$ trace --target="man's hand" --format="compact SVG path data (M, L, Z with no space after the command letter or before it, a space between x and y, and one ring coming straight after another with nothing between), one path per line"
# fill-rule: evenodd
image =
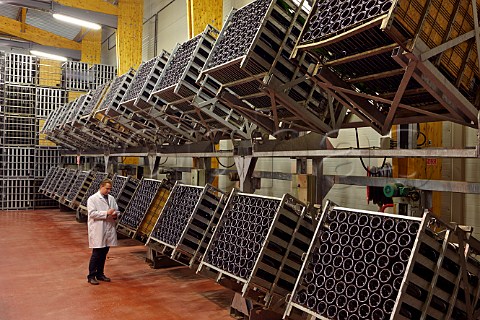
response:
M110 219L116 220L117 218L117 214L115 210L116 209L111 208L107 210L107 219L112 218Z

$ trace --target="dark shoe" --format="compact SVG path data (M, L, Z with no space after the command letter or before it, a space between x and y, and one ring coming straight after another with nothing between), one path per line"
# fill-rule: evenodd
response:
M97 276L96 279L100 281L108 282L112 282L110 281L112 280L104 275L100 276Z
M94 278L89 278L88 280L88 284L89 283L93 285L99 285L99 282Z

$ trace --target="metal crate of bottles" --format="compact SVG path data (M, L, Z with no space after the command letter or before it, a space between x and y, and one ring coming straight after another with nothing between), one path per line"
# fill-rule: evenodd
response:
M3 145L8 146L35 147L37 139L36 122L34 116L25 116L10 114L5 114L3 117Z
M181 235L205 187L185 185L177 182L173 188L165 204L162 209L158 219L155 224L148 240L147 244L158 252L165 254L171 253L172 249L176 246Z
M66 91L62 89L57 89L41 87L36 87L35 102L35 113L36 117L43 118L47 118L49 114L55 110L61 105L66 104Z
M479 242L473 238L464 238L467 234L459 228L441 222L427 212L422 218L387 214L340 207L327 203L314 236L311 246L302 268L302 273L289 300L285 315L292 319L376 319L469 319L478 309L480 263L474 259L472 254L480 249ZM456 235L459 242L459 247L451 242Z
M5 59L5 82L8 83L28 85L36 85L38 82L38 59L36 56L13 53L7 53Z
M75 199L77 195L81 189L86 180L91 180L92 171L80 171L75 178L71 181L70 186L68 190L60 200L60 202L68 206L70 206Z
M67 169L66 168L58 167L58 168L50 181L48 181L46 185L42 190L45 195L51 198L53 198L54 193L56 188L60 181L63 181L63 177L65 174Z
M41 186L45 180L39 179L35 179L33 182L33 195L32 197L33 209L48 208L56 207L58 204L58 202L46 196L39 190Z
M208 25L204 32L189 40L178 45L170 57L154 89L152 94L160 98L168 103L174 103L179 100L195 96L199 88L196 81L214 45L219 32L213 27Z
M281 198L268 197L242 193L232 190L227 203L197 271L214 278L222 284L223 280L229 286L233 283L238 287L234 289L256 304L273 308L277 311L285 307L284 302L287 295L292 292L302 266L302 257L308 250L315 227L315 218L311 216L307 206L290 195L286 194Z
M162 180L162 185L156 195L142 220L133 236L133 238L137 239L143 243L146 243L159 217L170 194L172 189L172 184L166 179Z
M88 91L90 88L90 84L91 80L89 70L89 66L87 63L75 61L67 61L62 66L62 85L66 90L81 91Z
M347 110L335 103L331 111L324 91L313 82L305 77L308 67L314 60L305 55L295 61L289 59L307 14L292 1L276 0L258 0L231 12L207 61L200 77L207 74L223 84L224 91L218 94L226 103L270 134L285 128L300 131L329 132L339 128Z
M61 162L60 149L56 147L35 147L35 168L34 172L35 178L41 178L47 176L47 173L51 171L52 168L56 168Z
M71 191L69 195L66 199L67 202L69 207L75 210L77 209L82 201L96 176L97 172L88 172L85 176L83 182L79 181L75 183L81 187L77 187L77 191L75 193Z
M170 55L167 51L163 50L160 55L148 61L142 63L136 73L131 85L124 96L121 103L129 108L133 110L141 110L146 109L153 105L157 104L158 100L156 97L150 100L152 91L160 78Z
M2 210L23 209L29 209L33 208L33 201L34 189L33 185L34 181L33 179L25 179L5 178L0 182L2 186L1 200L1 204Z
M79 118L74 124L74 126L81 128L85 127L86 125L90 125L89 120L93 117L92 113L94 113L97 109L101 103L103 99L106 92L108 92L111 81L96 87L91 93L92 97L87 106L85 110L84 115Z
M126 93L129 87L133 80L135 73L134 69L130 69L129 71L122 75L114 79L110 87L110 88L97 111L97 115L99 113L104 116L111 118L121 115L128 117L131 113L131 111L121 105L122 98Z
M345 99L344 105L361 118L364 123L383 134L390 131L392 125L406 123L450 120L466 126L476 127L478 108L474 105L479 88L480 71L477 53L471 49L475 41L468 45L461 36L475 31L473 2L433 2L414 0L387 1L379 0L346 1L338 6L336 1L316 1L295 49L295 53L307 51L323 66L315 71L313 79L326 88L333 86L342 87L342 92L336 91L341 99ZM353 92L355 97L349 96Z
M1 161L2 175L6 178L10 177L27 178L34 178L35 158L35 148L8 147L2 147Z
M122 181L124 180L122 176L118 176L113 180L112 193L121 182L123 182L123 186L121 190L116 197L117 204L120 212L124 213L134 195L136 190L140 184L140 180L133 177L128 177L127 181Z
M192 267L199 262L205 251L212 236L213 230L216 225L223 210L226 200L225 193L208 184L204 187L192 186L184 185L177 183L172 192L149 239L148 244L160 252L166 254L171 253L172 259Z
M78 213L82 215L88 215L88 211L87 206L88 202L88 198L94 194L99 191L101 182L109 176L107 173L97 172L94 179L90 184L86 193L83 197L77 209ZM120 211L123 212L122 206L123 204L123 200L119 200L119 196L126 185L129 179L129 177L122 176L115 174L112 179L112 189L110 193L117 201L118 206Z
M117 231L122 234L132 238L134 237L139 227L146 215L153 201L164 184L163 181L151 179L146 179L142 178L122 216L121 217L117 225Z
M90 87L91 90L95 90L99 86L103 85L109 82L117 76L117 70L116 66L101 64L95 64L90 67L89 71L91 80Z
M80 173L80 171L72 169L67 169L58 185L55 188L53 198L58 201L68 194L73 184L77 177Z
M17 114L28 115L35 116L36 96L36 88L32 86L28 86L15 84L6 84L4 91L4 106L2 106L3 112L8 113Z
M42 181L42 184L39 186L38 191L41 193L46 193L43 191L45 191L54 178L60 167L56 166L52 166L48 171L48 172L45 176Z

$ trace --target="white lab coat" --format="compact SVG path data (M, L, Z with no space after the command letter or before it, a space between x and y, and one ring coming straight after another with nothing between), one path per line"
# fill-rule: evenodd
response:
M118 206L114 197L108 194L108 203L99 191L98 192L89 197L87 202L88 218L88 230L89 248L101 248L109 246L116 246L117 244L116 222L110 216L107 220L107 211L109 208L113 208L118 212Z

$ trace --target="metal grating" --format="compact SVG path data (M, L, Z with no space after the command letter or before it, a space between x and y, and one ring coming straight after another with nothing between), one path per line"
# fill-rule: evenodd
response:
M199 271L216 278L238 283L242 287L237 289L244 297L249 298L265 306L282 306L287 295L291 293L301 269L302 263L302 257L308 250L314 231L314 222L305 205L289 195L285 195L282 199L239 193L233 190L207 249L198 268Z

